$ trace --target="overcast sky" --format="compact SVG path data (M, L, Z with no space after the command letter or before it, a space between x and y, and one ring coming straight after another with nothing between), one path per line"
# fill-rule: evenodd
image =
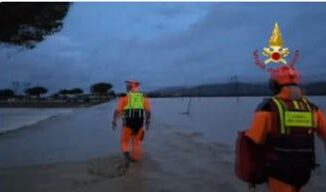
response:
M131 79L136 79L140 81L144 90L155 89L168 86L195 85L207 83L217 83L229 81L232 76L238 75L240 81L266 81L267 75L253 64L252 53L256 48L261 52L262 48L268 46L268 41L275 21L279 23L286 46L292 51L298 48L301 52L301 58L297 64L297 68L301 71L304 81L312 81L326 78L326 3L215 3L74 3L65 19L64 28L60 32L48 37L33 50L28 50L0 48L0 88L12 87L12 81L29 82L33 85L44 85L52 91L80 87L88 91L91 84L101 81L113 83L116 92L124 89L124 80ZM288 60L293 56L289 55Z

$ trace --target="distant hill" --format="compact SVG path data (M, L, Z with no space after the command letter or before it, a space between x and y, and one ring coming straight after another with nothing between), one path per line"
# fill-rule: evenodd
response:
M326 95L326 82L313 82L315 83L311 83L303 86L305 91L307 95Z
M207 97L214 96L267 96L272 94L267 83L256 84L252 83L225 83L223 84L206 84L197 86L189 87L169 87L157 90L152 91L147 93L149 97L174 97L195 96L203 96ZM313 82L315 83L310 83L302 86L304 90L307 95L326 95L326 82Z

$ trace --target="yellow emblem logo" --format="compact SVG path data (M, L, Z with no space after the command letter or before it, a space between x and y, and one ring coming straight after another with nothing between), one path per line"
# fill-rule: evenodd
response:
M269 47L267 48L263 48L263 50L262 54L267 57L268 57L264 62L265 66L266 65L271 62L277 63L281 63L285 65L287 64L287 60L286 62L285 57L289 55L290 52L289 49L284 47L284 43L280 29L280 28L277 22L276 22L273 29L272 34L269 40Z

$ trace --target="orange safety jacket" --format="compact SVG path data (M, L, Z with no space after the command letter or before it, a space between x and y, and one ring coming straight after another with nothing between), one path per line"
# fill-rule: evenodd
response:
M317 132L320 137L326 142L326 120L321 110L310 102L302 99L294 100L291 97L291 89L286 87L282 89L280 94L275 97L283 106L283 110L292 111L296 111L307 112L306 115L311 114L312 123L311 126L302 127L285 125L284 118L284 114L280 114L280 107L273 99L269 99L262 102L256 110L252 124L245 134L248 137L257 144L265 144L267 149L266 158L268 169L267 171L269 176L289 184L300 187L308 181L310 176L310 172L314 165L314 156L313 133ZM288 123L291 123L291 117L289 121ZM301 165L302 167L297 167Z

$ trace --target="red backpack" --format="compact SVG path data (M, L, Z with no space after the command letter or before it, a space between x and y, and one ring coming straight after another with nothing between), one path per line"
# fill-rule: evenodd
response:
M257 184L261 184L267 181L267 173L265 161L264 145L259 145L255 143L249 138L245 135L245 131L240 131L242 132L238 132L236 143L235 173L237 177L243 181L253 185Z

